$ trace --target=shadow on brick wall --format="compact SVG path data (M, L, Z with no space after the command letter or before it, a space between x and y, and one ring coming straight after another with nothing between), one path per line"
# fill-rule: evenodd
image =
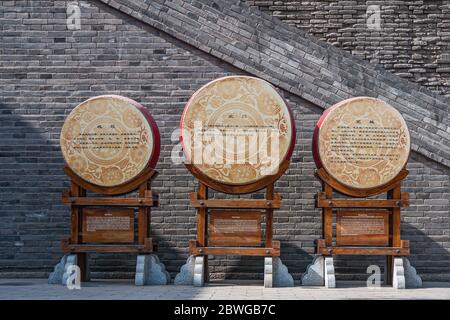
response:
M46 114L40 114L46 105L38 99L34 99L33 103L23 104L16 97L17 93L5 90L0 107L0 244L0 277L44 277L60 256L60 250L59 241L68 233L70 218L67 208L61 204L61 192L68 187L68 181L62 170L62 158L57 141L59 137L59 122L63 119L64 109L56 108ZM40 121L48 121L45 128L40 126Z

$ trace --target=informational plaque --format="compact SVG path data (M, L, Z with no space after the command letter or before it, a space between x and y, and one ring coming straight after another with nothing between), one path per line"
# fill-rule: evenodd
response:
M82 241L88 243L103 243L107 242L130 243L134 242L134 209L130 208L83 208L82 213L83 226Z
M320 119L314 132L313 145L314 160L319 168L324 167L327 172L335 179L346 186L358 189L365 189L374 188L386 184L396 177L407 163L410 151L410 135L405 121L399 112L384 101L368 97L359 97L340 102L326 111Z
M158 159L160 146L160 138L156 124L147 110L135 101L121 96L98 96L83 102L73 109L65 121L61 131L60 142L62 153L67 164L79 177L93 184L105 187L117 186L125 183L136 177L148 166L154 168Z
M251 183L278 172L279 166L284 160L288 160L292 153L295 142L295 126L292 114L283 98L279 94L272 85L265 81L257 78L245 76L231 76L218 79L207 84L194 93L185 107L181 122L181 139L186 162L194 166L209 178L221 183L231 185L241 185Z
M209 245L214 246L261 246L261 213L258 211L228 211L212 210L209 215Z
M369 210L365 211L338 211L336 218L336 245L362 245L385 246L389 245L389 215L387 211L380 210L372 211Z

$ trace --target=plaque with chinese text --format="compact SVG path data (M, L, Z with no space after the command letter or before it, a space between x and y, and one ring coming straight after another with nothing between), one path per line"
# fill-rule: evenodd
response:
M261 213L257 211L224 211L214 210L210 212L209 219L210 219L209 228L209 245L216 246L261 246Z
M134 210L131 208L84 208L82 212L83 222L83 226L82 241L88 243L106 243L104 242L130 243L134 241Z
M387 211L378 210L374 211L366 210L368 211L338 211L336 218L336 245L362 245L385 246L389 244L389 236L388 219L389 215Z

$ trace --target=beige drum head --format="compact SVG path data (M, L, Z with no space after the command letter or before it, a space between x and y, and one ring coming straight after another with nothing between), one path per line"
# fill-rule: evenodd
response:
M278 171L279 165L285 160L289 160L293 150L295 139L295 124L291 113L286 103L271 84L265 81L257 78L245 76L231 76L218 79L207 84L195 92L185 107L181 122L181 139L187 163L194 165L198 170L211 179L222 184L233 185L243 185L258 181L269 175L275 175Z
M316 164L319 168L323 166L328 173L339 182L351 188L362 189L374 188L386 184L396 177L407 163L410 151L410 135L405 121L399 112L384 101L368 97L358 97L340 102L326 111L319 120L314 133L313 142L313 153Z
M108 187L116 186L126 183L139 175L147 166L154 167L159 156L160 142L159 134L156 124L146 109L135 101L124 97L111 95L95 97L83 102L73 109L65 121L61 131L60 142L62 153L67 164L77 175L86 181L99 186Z

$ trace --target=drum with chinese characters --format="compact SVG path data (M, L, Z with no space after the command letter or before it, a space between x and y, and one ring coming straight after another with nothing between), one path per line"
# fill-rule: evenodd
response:
M194 93L186 105L181 120L181 140L186 162L207 178L219 184L237 186L255 183L269 176L273 176L277 174L282 163L289 160L293 151L296 133L293 115L286 102L272 85L262 79L246 76L230 76L215 80L205 85Z
M154 168L158 160L160 149L160 137L157 125L147 109L132 99L115 95L105 95L91 98L81 103L70 112L63 125L60 138L60 143L63 156L67 164L74 173L87 182L104 187L112 187L124 184L136 178L148 167Z
M382 100L368 97L357 97L340 102L326 110L317 123L313 137L313 155L317 168L324 168L329 175L340 183L348 187L356 189L371 189L387 184L395 178L405 166L408 160L410 151L410 135L405 121L400 113L394 108Z

